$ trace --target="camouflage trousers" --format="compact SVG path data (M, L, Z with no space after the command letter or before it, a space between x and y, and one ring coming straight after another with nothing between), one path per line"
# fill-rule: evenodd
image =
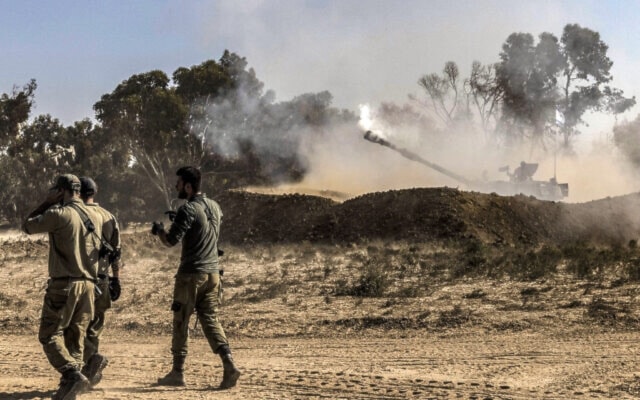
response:
M83 365L83 359L84 341L87 328L92 318L94 307L94 285L92 281L69 278L70 279L51 279L48 284L43 305L39 330L39 340L51 365L61 373L69 369L81 369Z
M105 325L105 316L106 312L111 306L111 300L109 292L109 283L108 278L104 279L100 279L96 285L102 294L98 294L95 295L94 311L94 316L89 325L86 334L84 344L84 362L86 363L90 357L99 352L100 338Z
M213 352L217 353L219 347L228 343L225 333L218 319L219 296L221 289L220 275L216 272L211 274L197 273L178 273L175 278L174 295L172 309L174 313L173 321L172 354L186 356L188 351L188 327L190 318L195 310L199 322Z

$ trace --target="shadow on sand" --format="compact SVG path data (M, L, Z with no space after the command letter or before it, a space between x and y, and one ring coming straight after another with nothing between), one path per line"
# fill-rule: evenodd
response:
M32 390L31 391L19 392L0 392L0 399L20 399L24 400L35 399L50 399L55 391L51 390L48 391Z

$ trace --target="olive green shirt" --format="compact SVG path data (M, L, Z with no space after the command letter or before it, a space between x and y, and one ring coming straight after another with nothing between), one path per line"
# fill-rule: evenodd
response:
M167 235L167 242L173 246L182 240L182 247L181 260L178 272L185 273L211 273L218 270L218 255L217 243L219 236L222 212L218 204L204 195L198 194L178 209L174 220Z
M48 233L50 246L48 270L50 278L85 278L94 280L97 278L98 254L100 246L99 235L101 235L101 224L96 223L97 215L87 209L82 201L78 198L74 198L62 206L54 206L48 209L42 214L26 220L22 227L27 234ZM95 225L95 234L88 231L80 214L70 206L71 203L84 210Z
M114 215L102 207L97 203L90 203L85 205L87 209L99 215L102 227L102 238L115 249L120 249L121 245L120 238L120 231L118 222ZM110 266L108 257L99 258L98 274L103 275L108 275ZM119 263L119 260L115 260L114 264Z

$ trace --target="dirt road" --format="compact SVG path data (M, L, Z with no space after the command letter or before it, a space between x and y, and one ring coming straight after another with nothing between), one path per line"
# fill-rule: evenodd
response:
M489 334L482 332L468 331L440 337L384 338L366 337L343 339L280 338L276 339L239 339L234 342L236 358L243 371L239 386L229 391L216 391L221 375L219 361L210 352L203 337L192 338L187 374L188 388L178 389L153 386L154 380L171 366L168 351L170 339L167 335L149 339L136 336L106 336L103 351L110 356L111 363L105 371L105 377L95 390L78 398L85 399L290 399L298 398L357 399L455 398L468 399L522 399L631 398L640 395L640 378L633 373L640 371L640 345L637 333L587 334L558 337L527 333ZM57 385L57 375L48 364L34 336L4 336L0 346L0 399L49 399Z

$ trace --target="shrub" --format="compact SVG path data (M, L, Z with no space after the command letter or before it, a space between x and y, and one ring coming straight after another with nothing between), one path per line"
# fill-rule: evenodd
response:
M616 247L609 249L599 249L579 243L563 248L563 253L567 260L567 270L580 278L593 278L601 275L607 265L614 263L618 261L622 261L628 256L628 252L622 248Z
M435 323L437 327L457 327L471 321L472 312L470 310L466 310L460 307L460 305L455 305L451 310L447 310L441 311L438 318Z
M632 258L626 265L626 273L628 277L629 280L634 281L640 281L640 259L636 258Z
M557 266L562 258L562 253L558 250L550 246L545 246L537 252L530 251L520 258L520 267L516 274L520 279L529 280L536 280L557 272Z
M463 298L470 299L475 299L482 298L486 297L487 294L481 289L475 289L471 292L463 295Z
M387 271L384 265L379 264L375 262L370 262L365 264L361 275L358 281L352 291L352 295L362 297L380 297L384 295L385 291L389 288L391 280L389 279Z
M346 280L342 279L336 281L335 291L336 295L347 295L361 297L382 297L391 285L391 280L389 276L388 266L382 257L376 257L365 259L359 268L360 270L360 275L356 282L350 285Z
M286 294L288 287L293 284L292 282L278 281L268 281L256 289L247 289L245 293L246 295L246 301L253 303L257 303L262 301L269 300L273 299L282 295Z

